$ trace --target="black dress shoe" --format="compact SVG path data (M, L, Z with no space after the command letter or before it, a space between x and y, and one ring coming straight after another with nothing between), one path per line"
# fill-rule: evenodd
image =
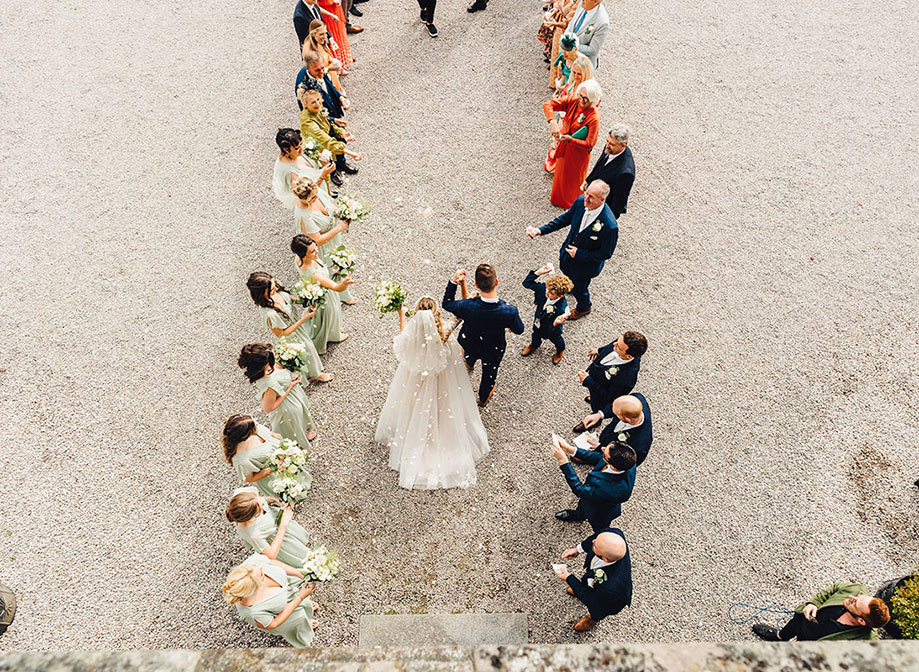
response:
M331 173L330 178L331 182L335 185L339 187L343 186L343 179L337 170L336 172Z
M782 641L778 636L778 630L774 627L765 624L757 623L752 626L753 633L762 640L774 642Z
M349 11L350 14L357 17L362 17L363 15L362 11L358 8L355 6L353 4Z
M584 518L578 515L578 513L574 510L565 510L555 513L555 517L559 520L565 522L580 522L584 520Z
M353 4L357 4L362 3L368 1L366 0L353 0Z
M340 168L341 171L349 175L354 175L358 173L359 169L355 166L346 161L344 161Z
M483 10L487 8L487 2L480 2L480 0L477 0L467 7L467 12L472 13Z

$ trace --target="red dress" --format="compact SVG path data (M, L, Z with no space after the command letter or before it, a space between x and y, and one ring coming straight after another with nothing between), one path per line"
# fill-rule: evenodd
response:
M346 28L346 18L343 11L342 5L331 0L318 0L318 4L320 8L338 16L339 21L335 21L323 14L323 20L328 30L338 47L331 50L334 57L341 61L343 67L348 68L352 64L353 60L347 35Z
M585 110L580 105L577 94L549 101L552 109L566 113L559 133L570 136L586 125L587 131L587 138L560 141L556 153L556 163L550 202L554 205L568 209L581 193L580 187L588 173L590 153L598 138L599 130L599 115L595 106Z

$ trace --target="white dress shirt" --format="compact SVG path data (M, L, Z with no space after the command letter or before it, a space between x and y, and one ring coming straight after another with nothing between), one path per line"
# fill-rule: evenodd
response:
M643 414L641 419L638 423L634 424L629 424L624 421L620 420L615 427L614 430L615 433L625 432L638 427L642 425L644 420Z
M599 216L601 214L604 204L601 204L598 208L591 210L585 209L579 229L579 233L584 231L588 226L592 225Z
M614 366L620 366L628 363L632 361L631 359L627 360L620 358L614 348L612 351L601 359L600 364L607 367Z
M549 305L554 305L558 303L561 299L563 297L561 297L554 299L550 300L546 300L542 310L543 310L543 313Z
M607 155L606 164L607 165L613 160L619 156L625 151L625 146L623 149L618 152L619 153Z

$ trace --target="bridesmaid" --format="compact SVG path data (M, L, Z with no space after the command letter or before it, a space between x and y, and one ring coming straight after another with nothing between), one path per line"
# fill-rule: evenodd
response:
M341 221L333 225L335 205L333 198L325 196L314 182L302 178L294 181L291 191L298 200L294 210L298 232L308 236L319 246L319 255L325 265L330 266L329 253L343 243L341 233L346 232L349 226L349 222ZM341 294L341 301L347 305L353 305L357 301L346 288Z
M329 177L336 167L330 160L321 169L308 160L303 154L300 130L290 128L280 128L276 135L276 142L279 147L279 156L275 163L272 186L274 194L284 207L292 211L298 199L291 193L291 181L297 177L304 177L314 181L323 183L325 190L329 190Z
M573 95L547 101L543 106L545 116L550 125L552 137L560 141L556 150L556 164L550 201L554 205L568 209L581 194L580 187L586 177L591 150L596 143L599 131L599 114L596 108L602 95L602 89L595 79L589 79L581 84ZM565 115L560 129L554 115L554 111L563 111Z
M255 487L242 487L236 489L226 507L226 516L229 522L235 523L240 538L246 547L269 558L296 567L301 567L309 552L307 531L293 520L293 509L291 505L282 505L277 498L262 496Z
M319 258L319 249L314 240L303 234L298 234L291 241L291 250L297 257L297 265L303 280L313 280L326 289L326 299L314 318L313 341L317 351L321 354L325 353L329 342L339 343L345 341L350 335L341 331L342 314L340 293L355 282L350 275L337 283L332 281L326 267Z
M301 378L276 364L272 346L264 343L253 343L243 347L238 359L238 364L243 370L250 383L254 384L261 399L262 410L268 414L272 430L285 438L295 440L302 447L310 448L310 442L318 434L314 428L306 393L300 384Z
M225 458L244 482L250 484L266 498L275 499L275 494L272 487L274 470L266 466L268 457L278 446L282 435L273 433L265 426L258 423L250 415L234 414L225 423L222 439ZM305 471L298 479L306 490L311 484L311 475ZM307 442L300 447L307 450L311 445ZM297 501L302 501L306 496L305 492Z
M226 601L236 606L239 615L249 625L282 637L295 648L306 648L312 641L318 622L313 616L317 605L307 598L315 591L315 583L305 583L298 587L303 575L300 570L257 553L252 555L241 564L230 571L222 588Z
M248 277L247 284L250 294L269 330L274 336L292 338L303 344L306 349L306 362L301 371L310 381L329 382L335 376L323 370L323 366L314 343L313 332L315 328L312 318L316 315L316 309L311 309L299 314L299 306L291 300L290 294L270 274L263 272L254 272Z

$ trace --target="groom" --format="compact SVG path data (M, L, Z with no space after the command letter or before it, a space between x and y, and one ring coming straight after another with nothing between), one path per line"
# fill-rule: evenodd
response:
M482 360L482 375L478 395L478 405L484 409L494 392L498 369L506 348L505 329L519 335L524 332L524 327L516 307L497 298L497 280L495 268L488 264L480 264L475 270L475 286L480 291L477 297L467 299L466 270L458 270L447 284L442 303L443 309L452 313L464 321L457 340L463 349L466 366L471 371L478 360ZM461 290L462 299L456 300L455 296L458 285Z

